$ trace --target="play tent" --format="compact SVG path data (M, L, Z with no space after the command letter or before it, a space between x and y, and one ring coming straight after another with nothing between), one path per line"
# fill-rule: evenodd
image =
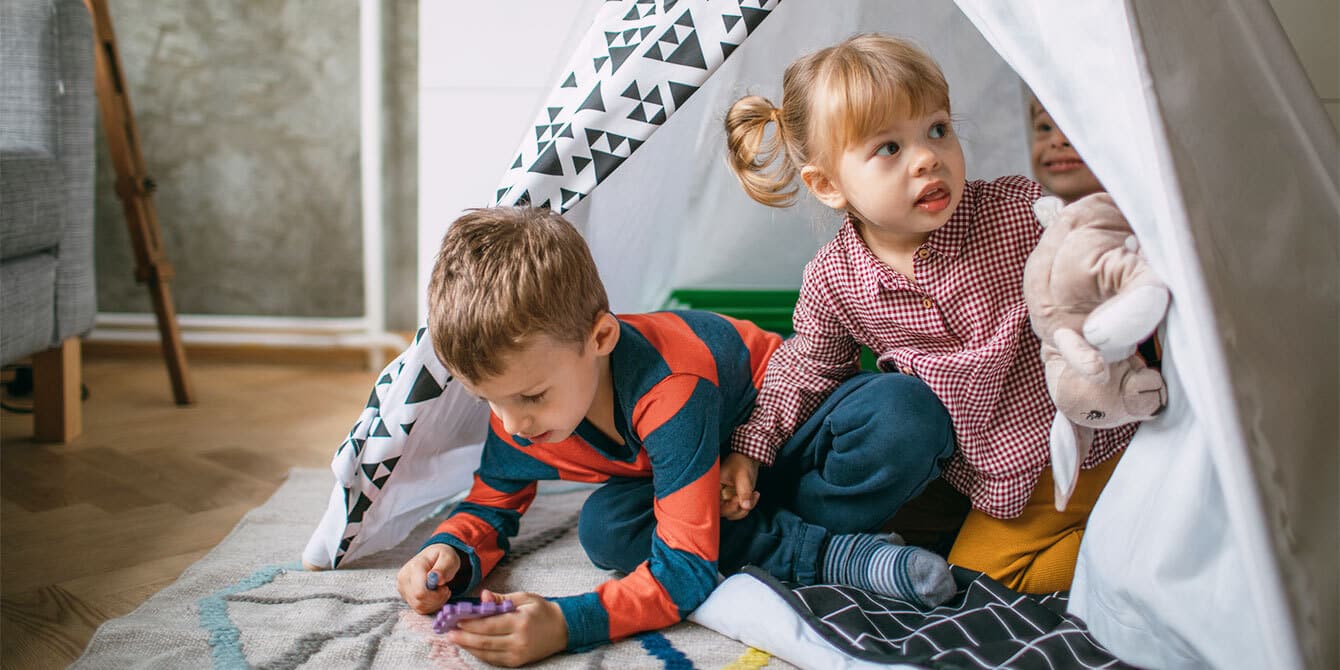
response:
M1100 642L1126 662L1157 667L1335 667L1337 663L1337 481L1340 285L1340 145L1266 0L1071 2L958 0L957 5L890 0L838 3L762 0L627 0L605 3L517 152L496 195L501 204L528 202L564 211L587 236L618 311L656 308L676 286L796 286L802 264L836 227L831 215L811 204L780 213L747 201L722 165L720 121L730 100L752 91L778 99L781 69L797 55L862 30L911 36L941 61L950 83L972 179L1027 171L1021 80L1033 89L1121 206L1175 298L1163 330L1169 409L1141 428L1092 515L1069 604ZM421 338L386 369L332 465L339 483L303 557L313 564L331 566L394 545L427 513L467 486L482 440L486 407L463 394Z

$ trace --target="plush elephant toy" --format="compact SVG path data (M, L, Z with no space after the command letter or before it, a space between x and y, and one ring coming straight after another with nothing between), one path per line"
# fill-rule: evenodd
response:
M1171 294L1138 251L1138 243L1122 213L1108 194L1099 192L1066 205L1051 195L1040 199L1033 208L1045 229L1024 270L1024 295L1033 329L1040 336L1047 388L1058 409L1049 435L1057 510L1063 510L1075 488L1080 465L1088 455L1095 429L1111 428L1152 417L1166 405L1166 387L1160 372L1148 367L1135 349L1154 332L1166 313Z

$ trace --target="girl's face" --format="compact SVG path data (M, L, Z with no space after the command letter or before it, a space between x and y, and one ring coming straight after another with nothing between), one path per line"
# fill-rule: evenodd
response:
M849 211L861 221L870 234L897 243L921 244L930 233L945 224L961 200L965 179L965 163L961 146L952 126L947 109L896 122L845 149L838 158L832 185L835 197L828 199L816 191L821 200L832 207Z

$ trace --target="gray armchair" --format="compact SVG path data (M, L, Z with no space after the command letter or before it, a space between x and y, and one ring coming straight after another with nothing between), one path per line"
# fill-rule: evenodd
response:
M95 89L92 27L88 12L81 0L3 0L0 4L0 362L7 364L27 356L33 356L35 429L40 440L66 441L80 433L80 337L92 328L96 309L93 244Z

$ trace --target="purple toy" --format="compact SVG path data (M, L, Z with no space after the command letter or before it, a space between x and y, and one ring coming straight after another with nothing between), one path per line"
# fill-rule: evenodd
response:
M476 604L469 602L448 603L437 613L433 626L434 633L443 633L456 627L457 623L462 620L480 618L516 611L516 606L509 598L500 603L490 602Z

